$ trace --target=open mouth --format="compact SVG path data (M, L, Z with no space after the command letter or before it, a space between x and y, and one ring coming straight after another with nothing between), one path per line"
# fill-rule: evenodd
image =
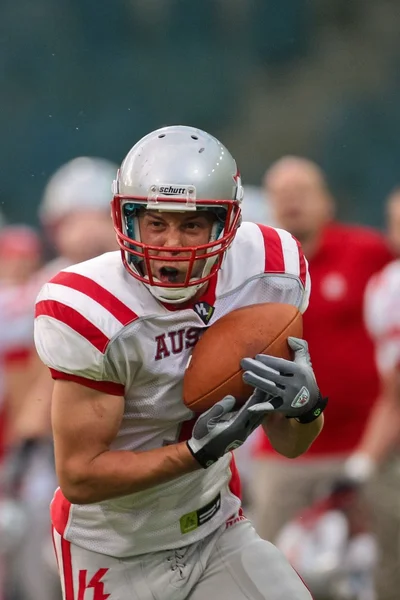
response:
M178 268L172 267L165 267L165 266L160 268L159 273L159 279L164 282L175 283L180 283L184 281L179 281L180 279L183 280L184 274L179 272Z

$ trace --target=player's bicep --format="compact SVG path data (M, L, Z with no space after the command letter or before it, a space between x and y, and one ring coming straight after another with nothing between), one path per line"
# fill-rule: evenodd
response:
M98 391L71 381L55 380L52 401L52 423L55 451L56 467L61 486L83 479L90 468L91 462L98 456L108 450L119 430L124 410L124 398Z

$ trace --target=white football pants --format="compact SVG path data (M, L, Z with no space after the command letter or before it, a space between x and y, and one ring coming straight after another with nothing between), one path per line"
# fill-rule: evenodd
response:
M54 540L64 600L300 600L312 600L311 594L279 550L270 543L261 539L248 520L239 517L230 525L225 525L200 542L176 550L155 552L126 559L120 559L88 551L69 543L54 531Z

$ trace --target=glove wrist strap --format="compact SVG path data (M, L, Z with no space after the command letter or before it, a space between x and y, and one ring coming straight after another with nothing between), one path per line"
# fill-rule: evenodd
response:
M190 452L195 459L200 465L201 467L205 469L213 465L218 459L217 457L213 456L208 452L202 448L197 451L193 451L188 441L186 444Z
M319 397L317 402L312 409L300 416L295 418L297 422L303 424L307 424L312 422L318 418L326 408L328 402L328 398L323 398L320 392Z

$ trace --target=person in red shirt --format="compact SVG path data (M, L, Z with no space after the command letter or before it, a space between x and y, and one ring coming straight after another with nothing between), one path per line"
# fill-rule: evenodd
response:
M307 453L294 462L280 457L273 450L266 436L261 433L254 443L255 462L250 492L255 525L261 536L273 541L282 526L300 510L308 506L343 473L343 462L359 444L370 412L378 393L379 381L374 359L374 347L363 322L363 297L368 280L392 258L383 236L371 228L342 224L334 219L334 201L328 189L323 173L317 165L303 158L284 157L270 167L264 178L265 189L276 224L292 233L301 243L309 264L312 287L309 307L304 316L304 338L308 341L314 369L323 394L329 397L324 430Z
M364 310L365 322L375 345L376 364L380 375L380 390L362 437L354 451L344 465L345 475L351 480L362 485L374 508L374 527L379 545L379 560L375 575L378 600L395 600L399 599L400 579L399 563L400 559L400 513L399 509L400 487L400 313L400 260L397 258L372 277L366 289ZM390 194L386 203L386 220L387 238L396 256L400 257L400 187L396 187Z

